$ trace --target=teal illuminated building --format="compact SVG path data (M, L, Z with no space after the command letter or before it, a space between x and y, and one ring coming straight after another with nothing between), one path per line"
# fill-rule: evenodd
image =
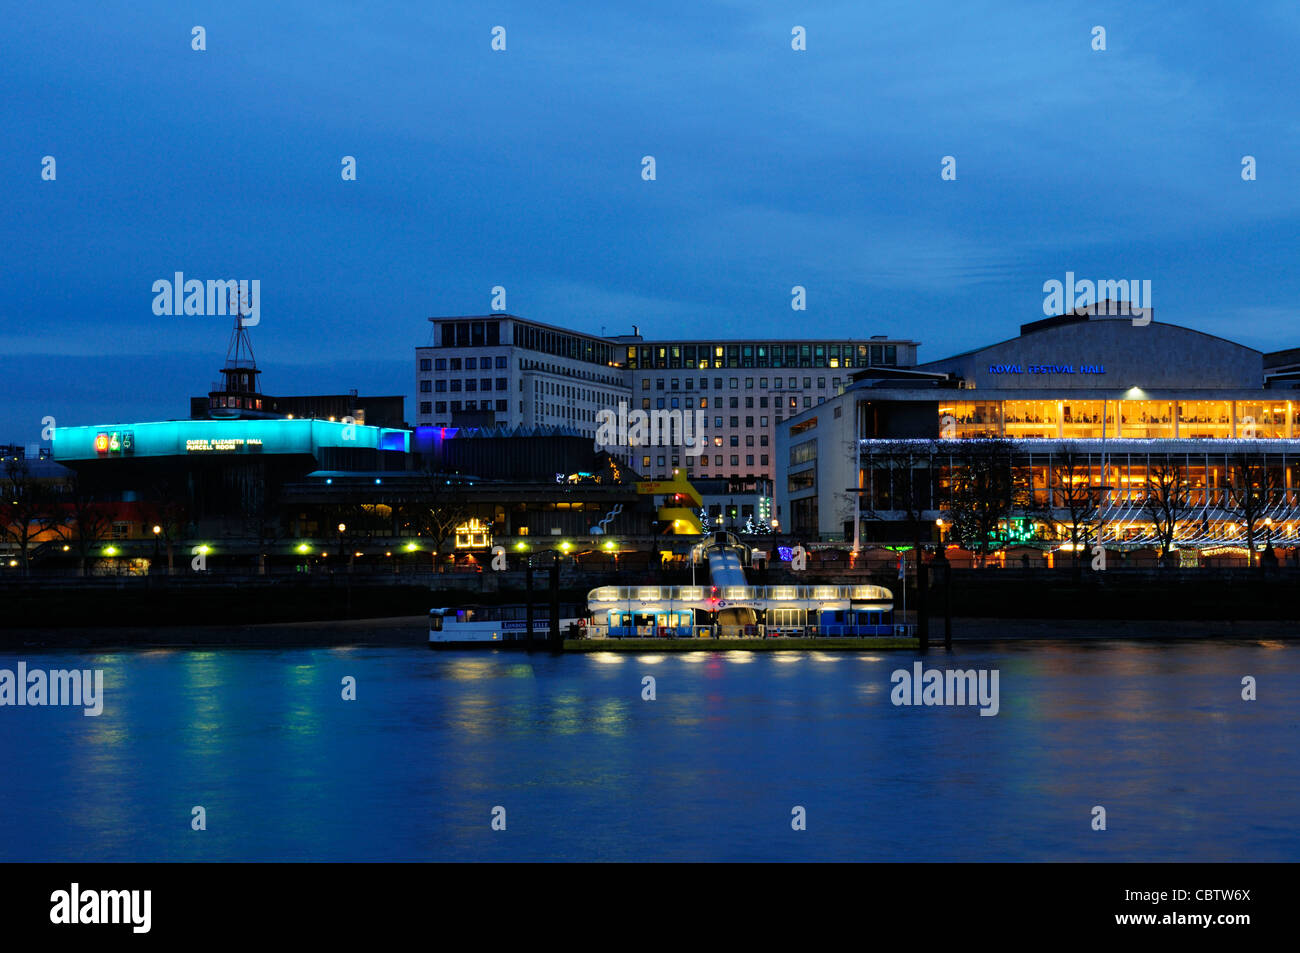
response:
M55 428L53 440L54 458L72 467L78 461L179 457L191 460L200 458L261 457L293 456L310 457L322 463L346 454L364 461L367 451L406 453L410 450L410 431L310 419L230 419L166 421ZM374 469L385 469L377 456L371 461Z
M77 493L117 512L113 539L152 541L152 526L159 526L158 535L184 537L286 536L299 532L284 504L286 488L304 481L347 482L368 487L370 496L377 500L387 477L400 475L410 468L410 431L312 419L224 419L122 423L56 428L52 438L54 460L75 472Z

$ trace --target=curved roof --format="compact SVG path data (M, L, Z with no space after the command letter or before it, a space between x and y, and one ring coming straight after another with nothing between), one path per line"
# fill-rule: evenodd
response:
M1079 316L1074 320L1023 326L1021 335L935 361L918 364L916 370L949 372L975 384L976 389L1039 388L1075 389L1140 386L1144 389L1260 389L1263 385L1263 353L1257 350L1195 329L1153 321L1139 325L1131 318Z

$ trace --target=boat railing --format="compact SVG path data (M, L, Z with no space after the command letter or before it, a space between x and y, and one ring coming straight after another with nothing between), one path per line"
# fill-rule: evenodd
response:
M872 585L827 585L723 586L717 587L697 585L690 586L604 586L591 590L588 597L589 605L647 605L667 603L702 604L715 597L722 602L740 604L761 601L776 605L784 601L795 602L876 602L892 600L893 594L888 588Z
M875 623L812 625L727 625L723 624L667 626L648 625L626 626L590 625L585 628L583 637L589 639L649 639L658 638L715 640L769 638L853 638L897 636L908 637L915 635L915 625L880 622Z

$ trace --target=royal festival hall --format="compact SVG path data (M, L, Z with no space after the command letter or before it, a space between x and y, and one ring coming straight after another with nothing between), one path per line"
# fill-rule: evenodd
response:
M1097 545L1124 551L1144 548L1189 565L1218 555L1252 558L1251 551L1294 560L1300 538L1296 496L1300 488L1300 393L1292 379L1266 380L1264 353L1190 328L1156 321L1149 310L1111 317L1104 306L1024 324L1016 337L909 369L865 369L835 399L782 423L776 449L787 471L776 487L778 515L791 532L821 539L963 541L982 533L1002 551L1011 543L1031 545L1050 553Z

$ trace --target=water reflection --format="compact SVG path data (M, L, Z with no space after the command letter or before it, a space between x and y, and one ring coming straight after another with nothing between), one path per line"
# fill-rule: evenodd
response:
M1300 860L1294 806L1300 798L1300 771L1293 750L1295 712L1300 709L1300 651L1284 640L1223 643L1069 642L962 645L921 658L924 667L994 669L1000 672L1000 714L982 718L975 707L894 707L889 674L918 660L912 653L716 652L588 656L382 648L200 651L177 650L24 656L30 667L95 666L105 669L105 712L97 719L58 709L5 709L0 763L24 765L0 789L2 859L488 859L832 859L1003 859ZM820 822L806 839L785 836L790 804L809 804ZM1105 804L1112 826L1106 838L1089 837L1088 810ZM487 836L492 806L507 807L513 837ZM210 830L193 838L187 813L195 803L208 806ZM1254 703L1240 698L1244 673L1268 687ZM643 700L641 677L655 667L657 699ZM357 679L356 701L340 695L345 675Z

